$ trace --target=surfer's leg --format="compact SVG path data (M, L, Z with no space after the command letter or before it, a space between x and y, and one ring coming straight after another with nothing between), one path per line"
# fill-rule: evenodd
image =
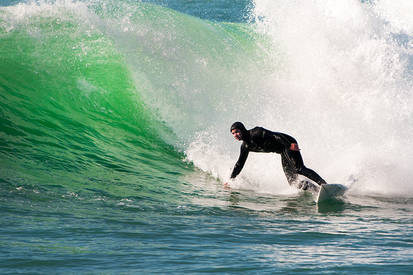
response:
M296 181L297 177L297 173L295 168L294 167L294 166L289 158L288 153L287 155L284 151L281 155L282 167L288 182L290 185L294 183Z
M294 168L295 169L295 173L302 175L306 177L320 185L325 184L327 184L325 180L320 177L316 172L311 169L308 168L304 165L302 157L299 151L291 151L289 150L284 153L287 157L286 159L289 160L290 166Z
M311 169L308 168L304 166L298 171L299 174L303 175L308 178L312 180L318 184L320 185L325 184L327 184L327 182L319 176L316 172Z

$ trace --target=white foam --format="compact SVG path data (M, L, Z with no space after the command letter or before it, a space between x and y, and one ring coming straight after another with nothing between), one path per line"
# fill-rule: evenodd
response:
M91 16L87 4L79 1L69 0L58 0L52 1L42 0L32 1L21 3L11 6L1 7L1 10L5 12L1 16L5 19L3 23L6 30L10 31L20 24L28 24L38 17L47 17L56 18L57 22L62 19L67 19L71 18L71 15L75 15L79 18L80 17L87 23Z
M351 188L359 193L370 193L400 195L413 195L413 184L409 181L413 174L410 166L413 162L413 147L409 145L413 139L412 76L408 69L408 59L412 54L412 19L413 9L410 1L379 1L375 4L364 4L359 1L293 1L289 0L281 1L257 0L255 6L258 30L272 37L275 46L273 54L282 57L281 68L257 86L266 90L251 90L260 98L259 103L251 102L251 109L245 113L245 122L250 127L258 125L277 131L284 131L298 138L306 165L317 171L329 182L349 184L354 183ZM269 190L277 192L286 191L281 184L287 185L281 170L276 168L279 163L261 155L255 156L251 154L240 176L243 183L248 184L258 191ZM217 138L205 145L222 144L231 149L230 158L236 162L238 144L230 144L227 138ZM211 170L221 166L228 167L230 161L213 162ZM194 164L201 166L209 160L194 157ZM396 38L401 35L402 31L410 43L400 43ZM229 116L227 128L237 116ZM218 174L219 178L227 176L226 170L222 169L226 174ZM262 118L253 113L260 112ZM234 186L242 186L241 182Z

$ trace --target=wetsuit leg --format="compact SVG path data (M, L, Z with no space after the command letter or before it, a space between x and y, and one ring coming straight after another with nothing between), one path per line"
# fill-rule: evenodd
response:
M326 184L325 180L320 177L316 172L304 166L303 160L301 155L299 151L284 150L284 151L281 155L283 169L288 181L290 184L297 178L297 174L303 175L313 181L320 185L322 184Z
M288 182L290 185L294 183L295 182L297 178L297 174L296 170L292 164L291 160L289 159L288 155L283 152L281 155L282 167Z

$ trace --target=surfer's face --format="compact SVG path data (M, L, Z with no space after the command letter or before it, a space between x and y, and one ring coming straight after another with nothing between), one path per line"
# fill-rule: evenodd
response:
M242 138L241 131L238 129L234 129L232 130L231 131L231 132L234 138L238 140L241 140Z

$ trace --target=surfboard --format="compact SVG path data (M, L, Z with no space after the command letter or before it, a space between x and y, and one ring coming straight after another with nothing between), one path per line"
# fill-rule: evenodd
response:
M347 189L347 187L341 184L323 184L325 185L321 185L321 186L316 199L316 203L325 202L323 201L333 200L338 198L344 195L344 194Z

